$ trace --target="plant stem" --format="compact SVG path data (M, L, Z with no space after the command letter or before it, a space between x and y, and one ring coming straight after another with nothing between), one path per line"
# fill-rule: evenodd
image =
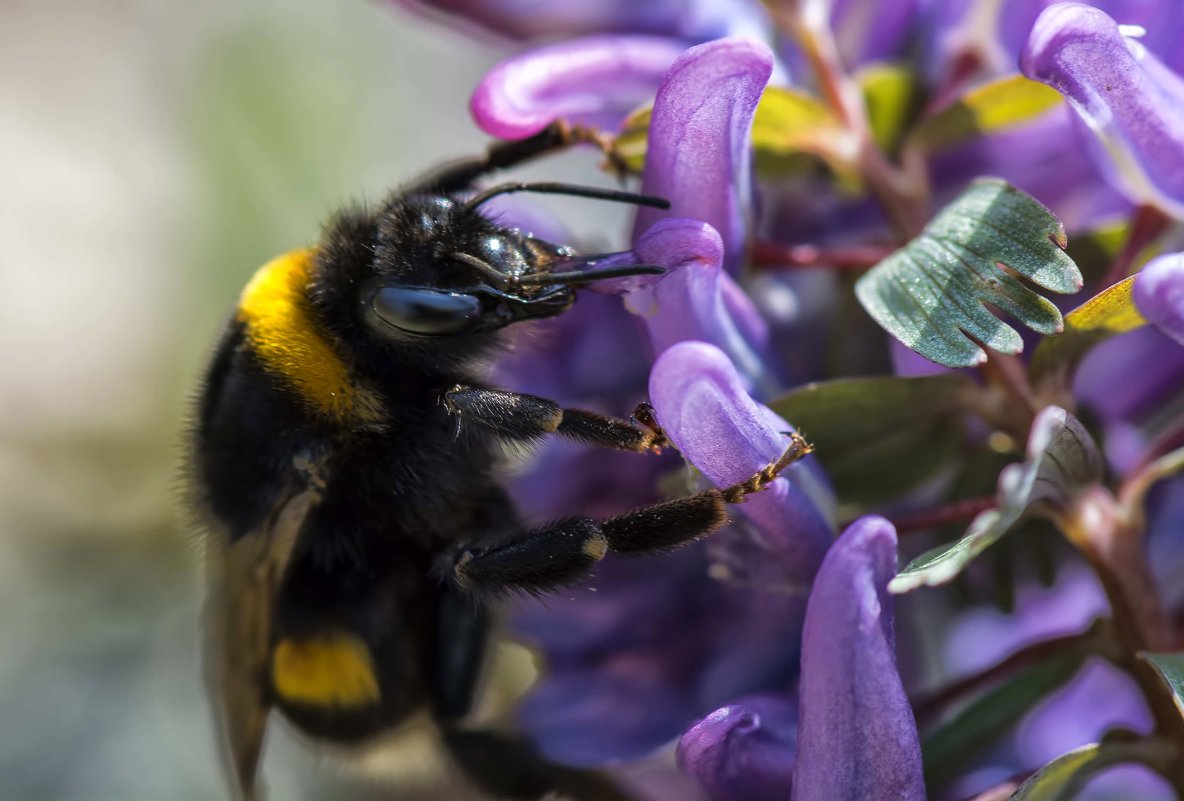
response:
M753 248L752 257L753 264L758 267L776 267L789 269L819 267L843 271L848 270L859 271L868 269L892 253L894 249L890 247L868 246L860 246L833 248L825 248L809 245L785 246L767 242L757 242Z
M901 243L906 242L922 230L929 214L929 187L923 161L909 160L903 169L890 161L876 144L868 122L861 90L845 71L824 9L826 4L802 0L765 0L779 28L796 40L812 70L824 100L857 144L857 162L864 180L880 202Z
M1153 668L1139 657L1141 651L1173 651L1175 639L1172 623L1160 602L1144 550L1144 533L1141 517L1131 518L1108 490L1102 487L1093 487L1082 494L1068 512L1055 518L1066 537L1080 549L1092 565L1108 598L1113 616L1116 641L1123 650L1114 661L1131 675L1145 696L1159 733L1175 745L1177 767L1163 773L1184 799L1184 718L1180 714L1170 691Z
M1016 356L997 352L983 345L988 358L978 368L988 385L996 391L983 394L977 413L986 421L1010 433L1017 442L1026 442L1034 418L1044 406L1032 388L1023 362Z
M1184 447L1180 447L1156 458L1152 461L1135 469L1124 481L1118 493L1118 501L1127 519L1141 528L1144 526L1144 502L1146 494L1156 482L1184 470Z
M1164 231L1170 222L1170 218L1156 207L1145 204L1138 207L1132 219L1131 227L1126 241L1110 266L1102 282L1102 287L1108 287L1126 278L1139 254Z
M907 514L893 520L898 535L907 534L927 530L950 523L971 520L982 512L996 507L999 503L994 495L960 500L944 505Z

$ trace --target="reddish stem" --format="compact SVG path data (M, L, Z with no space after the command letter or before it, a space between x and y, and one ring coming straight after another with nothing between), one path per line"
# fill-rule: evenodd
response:
M1112 263L1103 280L1102 287L1109 287L1127 277L1133 264L1140 253L1164 231L1170 222L1170 218L1156 207L1144 204L1138 207L1131 222L1131 228L1126 241Z
M982 512L997 507L997 501L994 496L959 500L947 505L908 514L894 520L893 523L899 535L923 531L954 522L966 521L972 519Z
M768 242L756 242L752 252L753 266L792 269L819 267L842 271L848 270L857 271L869 269L892 253L894 248L883 246L859 246L839 248L825 248L812 245L786 246Z
M922 119L933 115L957 99L962 93L970 82L984 67L983 59L977 51L963 50L956 55L948 68L943 81L937 88L922 114Z

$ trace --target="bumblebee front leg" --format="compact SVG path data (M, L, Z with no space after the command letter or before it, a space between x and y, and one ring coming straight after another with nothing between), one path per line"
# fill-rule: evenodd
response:
M687 497L652 505L602 522L580 517L564 520L511 541L493 547L464 550L454 564L454 578L462 587L480 592L496 592L515 589L542 591L572 583L583 576L610 551L621 553L649 553L667 550L708 534L722 526L727 520L726 505L741 502L748 496L763 489L785 469L811 451L811 446L797 434L791 434L789 445L781 456L746 480L722 489L711 489Z
M527 441L554 434L604 447L641 453L671 446L657 422L652 407L645 403L639 405L633 413L638 425L622 420L578 409L563 409L553 401L536 396L505 391L462 386L458 385L444 394L444 404L461 421L476 424L505 439Z
M519 140L497 142L490 147L483 156L452 162L417 180L407 190L408 194L423 192L460 192L470 188L477 179L495 172L513 167L548 154L561 151L582 143L591 144L601 151L620 174L625 165L611 155L611 136L595 129L558 120L533 136Z

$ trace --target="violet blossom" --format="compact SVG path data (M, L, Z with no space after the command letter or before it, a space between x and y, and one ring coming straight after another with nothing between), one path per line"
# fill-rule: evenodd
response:
M742 3L576 4L534 15L522 3L419 2L514 40L547 43L506 57L476 87L470 106L478 126L496 138L524 138L558 120L597 127L610 140L631 113L652 105L640 191L669 198L670 211L640 210L620 251L596 265L657 264L667 274L606 282L565 316L539 325L546 335L521 338L495 369L505 385L619 416L648 398L681 457L604 453L548 442L513 490L525 511L540 518L580 511L609 516L677 491L739 482L777 457L796 421L773 412L782 395L808 381L947 373L869 324L851 304L849 281L825 258L801 270L794 247L831 254L898 247L917 231L901 232L901 206L923 223L979 176L998 175L1039 199L1064 221L1071 244L1128 219L1140 205L1157 205L1167 220L1151 235L1170 252L1146 264L1114 252L1066 311L1136 269L1129 312L1147 323L1088 348L1055 385L1023 372L1042 338L1027 333L1024 356L973 372L962 450L940 472L883 502L853 502L825 475L826 449L787 470L768 489L730 510L732 526L657 560L606 558L591 590L516 606L515 630L542 655L542 676L519 708L518 723L547 757L576 766L610 766L677 749L677 763L712 799L925 799L920 740L951 714L915 722L913 710L935 687L973 677L1056 635L1080 631L1094 616L1122 614L1084 563L1111 582L1133 563L1111 564L1064 519L1054 519L1078 551L1056 550L1055 588L1038 592L1027 574L1020 579L1015 612L989 611L968 599L976 582L1008 584L979 561L961 588L917 592L896 621L887 587L896 569L897 530L876 512L904 520L926 510L994 492L998 469L978 477L973 467L1020 460L1030 418L1055 401L1089 423L1109 467L1087 510L1114 510L1110 532L1127 524L1147 538L1154 563L1143 565L1152 605L1179 614L1184 480L1170 476L1145 498L1130 489L1184 442L1184 258L1178 253L1184 204L1184 82L1179 75L1184 16L1172 2L1121 0L1084 4L1020 0L986 3L799 2ZM870 61L901 60L932 106L912 110L898 148L882 153L892 180L877 186L874 162L856 162L862 186L843 185L822 162L770 171L755 167L749 130L768 86L788 87L833 102ZM955 799L981 792L1117 729L1148 739L1163 697L1131 677L1128 664L1101 654L1046 702L1017 717L1013 728L958 766L958 780L928 787L930 797ZM920 147L907 132L964 92L1021 69L1067 99L1041 114L940 147ZM828 20L833 73L821 74L778 20L804 6ZM1135 798L1160 798L1164 778L1130 782ZM903 543L910 557L940 542L934 522L920 544ZM896 626L908 647L928 641L929 660L897 648ZM995 547L999 562L1022 561L1005 539ZM860 514L836 541L836 520L852 518ZM740 28L761 38L719 38ZM1120 25L1145 25L1141 41Z
M869 798L917 801L925 797L916 727L895 664L892 602L886 584L895 572L896 544L893 527L881 518L865 518L853 523L831 548L814 582L805 622L801 680L796 697L742 699L707 716L684 735L679 744L680 765L701 782L713 797L729 801L759 801L787 797L833 801L856 801Z
M789 685L796 671L796 639L804 612L805 588L829 540L829 491L808 464L791 467L792 483L783 479L741 508L748 523L713 542L713 550L752 549L775 557L779 568L741 577L735 586L708 577L704 552L682 561L700 575L660 594L654 614L683 605L701 619L697 638L678 646L662 640L631 646L637 640L624 633L638 623L622 600L633 597L628 584L651 581L647 567L620 561L606 566L604 591L566 610L551 601L545 613L527 612L521 631L545 648L550 669L542 684L525 702L520 719L548 754L580 764L646 753L731 696ZM714 447L729 447L726 474L702 468L715 483L742 480L779 456L789 425L772 418L748 397L747 390L756 386L775 387L765 362L768 357L766 324L722 268L725 247L719 234L703 223L682 219L659 220L642 234L624 259L642 258L672 268L670 276L653 285L632 287L625 304L646 323L652 353L659 357L651 375L649 395L674 442L687 454L703 446L696 437L717 435L719 424L736 425L738 410L747 410L749 440L717 439ZM750 44L740 46L753 54L749 70L711 70L712 63L730 63L737 45L727 42L691 49L666 79L668 104L677 108L695 108L721 84L748 81L758 91L768 77L768 59ZM711 114L699 140L707 153L743 155L756 95L748 92L731 112ZM680 424L682 392L663 392L676 384L652 379L665 363L682 379L701 375L710 394L696 414ZM558 648L552 627L575 628L598 606L597 620L614 620L598 635ZM667 185L676 212L702 190L694 173L675 170ZM630 697L641 702L639 719L622 718L618 711ZM698 357L716 366L705 375L679 361ZM795 519L796 530L776 524L778 515ZM715 348L677 344L689 340L714 343ZM714 76L714 80L685 81L687 75ZM720 206L723 218L732 217L726 202ZM727 553L709 558L726 564Z
M1113 179L1135 201L1162 205L1177 214L1184 212L1184 79L1161 62L1142 42L1125 35L1115 20L1102 11L1080 3L1060 3L1045 10L1036 21L1020 62L1026 76L1047 83L1064 95L1105 148L1099 159Z

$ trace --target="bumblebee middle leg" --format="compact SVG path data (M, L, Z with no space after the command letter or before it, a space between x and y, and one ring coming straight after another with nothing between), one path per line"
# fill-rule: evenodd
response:
M690 496L645 507L623 515L602 521L580 518L567 519L504 543L484 548L472 548L461 552L453 567L454 578L460 586L479 592L495 592L517 589L543 591L572 583L585 575L610 551L621 553L652 553L669 549L711 533L727 522L726 505L741 502L748 496L763 489L786 468L810 452L811 448L798 434L792 434L790 444L780 457L744 481L721 489L710 489Z
M550 433L612 449L643 452L671 446L660 427L649 404L643 403L636 408L633 416L638 425L622 420L579 409L564 409L553 401L536 396L499 390L479 388L458 385L445 393L444 404L458 419L458 424L465 421L479 425L498 436L512 440L534 440Z

